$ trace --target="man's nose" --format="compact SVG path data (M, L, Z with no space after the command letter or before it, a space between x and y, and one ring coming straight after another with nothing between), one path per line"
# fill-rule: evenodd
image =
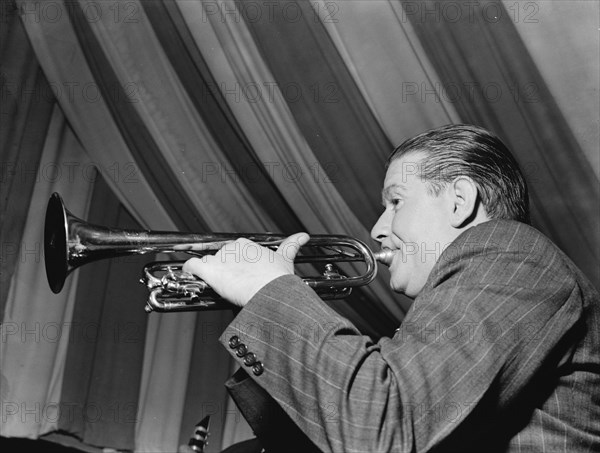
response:
M391 230L391 222L393 217L393 213L389 210L385 209L373 227L371 231L371 237L375 240L381 243L384 239L390 236Z

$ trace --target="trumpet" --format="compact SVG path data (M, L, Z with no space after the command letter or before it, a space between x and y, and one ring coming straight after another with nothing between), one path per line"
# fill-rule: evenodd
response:
M50 288L55 294L61 291L68 275L76 268L93 261L131 255L184 252L197 257L215 253L225 245L244 237L265 247L276 249L287 236L275 234L199 233L168 232L109 228L88 223L68 211L58 193L53 193L49 200L46 213L44 233L44 247L46 274ZM322 299L337 299L346 297L351 293L352 288L369 284L375 277L377 270L377 261L387 262L391 261L391 251L373 252L362 241L346 236L336 235L313 235L294 260L295 263L325 264L322 275L301 277ZM170 312L231 309L231 305L224 300L205 282L192 274L182 271L184 261L161 261L146 264L140 282L147 287L149 294L145 311ZM365 267L363 273L355 276L346 276L337 269L336 263L363 262Z

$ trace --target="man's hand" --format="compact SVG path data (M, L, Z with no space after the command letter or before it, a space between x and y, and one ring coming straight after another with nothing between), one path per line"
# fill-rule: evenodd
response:
M280 276L294 273L294 266L293 262L301 246L308 242L309 236L305 233L298 233L285 239L280 245L276 251L261 246L245 238L241 238L224 246L214 255L208 255L201 258L191 258L183 265L183 271L192 273L203 280L221 296L237 306L243 307L262 287Z

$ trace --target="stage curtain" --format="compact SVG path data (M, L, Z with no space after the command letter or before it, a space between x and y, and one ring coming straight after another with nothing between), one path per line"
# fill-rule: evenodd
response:
M598 17L600 17L600 3L585 0L520 3L508 0L503 0L505 8L534 63L544 80L596 176L600 178L600 153L597 146L600 141L600 91L597 86L600 79L600 66L593 56L599 54L598 31Z
M2 203L0 209L0 235L2 242L0 269L0 319L2 319L11 279L18 262L27 258L31 254L40 257L39 242L25 245L22 241L23 230L34 187L40 178L47 174L54 175L56 168L39 168L39 162L55 100L52 92L28 41L23 26L15 11L3 10L2 15L2 27L0 27L0 59L3 68L0 77L1 102L0 107L0 146L2 158L0 172L0 199Z
M10 282L2 326L2 399L4 414L9 414L2 423L2 436L35 437L56 429L61 415L61 386L71 330L71 320L75 302L76 275L67 281L65 291L55 296L49 291L43 268L42 241L44 225L42 214L51 192L59 191L70 198L72 207L85 213L88 207L93 183L78 172L73 172L70 178L65 172L74 161L85 165L90 162L82 158L81 146L68 127L59 108L55 106L37 170L52 169L37 181L28 204L20 251L27 258L17 262Z

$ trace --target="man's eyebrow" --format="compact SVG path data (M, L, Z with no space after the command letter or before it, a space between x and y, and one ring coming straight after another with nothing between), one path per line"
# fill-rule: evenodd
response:
M391 192L398 190L405 191L406 189L405 185L394 183L396 184L391 184L387 186L383 189L381 194L382 198L382 204L385 204L385 201L391 198Z

